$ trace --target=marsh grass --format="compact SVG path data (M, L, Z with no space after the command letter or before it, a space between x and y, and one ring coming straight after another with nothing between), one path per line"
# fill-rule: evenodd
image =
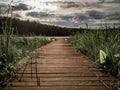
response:
M106 73L109 73L119 79L120 82L120 31L118 30L94 30L96 31L92 30L86 30L82 33L76 33L75 35L71 36L69 40L68 41L73 45L81 52L86 55L93 61L97 64L102 68L103 68Z
M18 63L20 59L21 59L26 56L35 49L41 47L41 46L46 44L50 42L44 37L37 38L35 37L29 38L24 36L24 37L15 36L14 34L14 37L11 33L9 36L6 34L4 34L0 36L0 80L1 84L3 82L5 82L6 78L6 77L13 76L15 75L13 74L17 71L15 70L20 67L19 63Z
M19 62L19 60L26 56L32 51L37 48L41 47L43 45L47 44L49 42L47 38L42 36L39 37L41 38L36 38L36 37L31 35L30 37L32 38L30 38L25 36L20 37L16 35L13 35L14 28L12 26L12 20L11 22L7 22L7 18L6 17L6 22L2 22L2 31L4 33L0 35L0 84L4 83L4 82L9 79L7 78L13 77L16 71L20 66L18 62Z
M8 6L7 10L5 11L6 17L4 21L1 21L3 17L0 17L0 29L2 33L0 36L0 86L10 78L10 77L14 77L14 75L16 71L20 66L19 64L19 60L26 56L32 51L37 48L42 46L43 45L47 44L49 41L44 37L40 38L36 38L34 35L34 37L31 35L32 38L26 38L26 36L20 37L19 38L19 33L16 34L18 35L13 35L14 30L12 19L12 9L13 9L11 5L13 1L14 0L11 0L10 4ZM11 15L11 18L9 18L9 15ZM0 88L1 90L1 86Z

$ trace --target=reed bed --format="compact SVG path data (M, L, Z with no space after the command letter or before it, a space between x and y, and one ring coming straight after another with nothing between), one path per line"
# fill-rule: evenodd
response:
M19 37L21 36L15 35L13 34L14 28L10 27L12 26L5 23L3 23L2 28L3 34L0 35L0 84L4 83L5 82L11 77L13 77L17 69L20 68L19 61L20 60L24 57L26 56L32 51L37 48L41 47L41 46L46 44L50 42L49 41L44 35L44 37L42 36L38 36L41 38L36 37L31 35L30 38L25 36Z
M79 49L77 50L84 54L97 64L102 68L103 68L105 72L110 74L114 76L118 79L119 84L120 86L120 30L110 30L106 29L108 30L85 30L81 33L77 33L71 36L68 41L76 48Z

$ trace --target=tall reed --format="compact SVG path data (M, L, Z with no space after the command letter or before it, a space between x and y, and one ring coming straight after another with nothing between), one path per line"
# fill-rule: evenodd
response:
M96 31L92 30L86 30L82 33L77 33L74 35L70 37L69 42L72 44L80 51L84 54L86 55L97 64L100 65L101 68L103 68L105 72L109 73L114 76L118 78L120 81L120 31L118 30L94 30Z
M14 1L12 0L7 11L7 16L5 21L1 21L2 25L1 30L2 28L2 34L0 36L0 85L4 83L8 78L13 77L16 71L19 66L19 60L28 55L29 53L30 52L35 49L39 47L48 43L49 42L45 37L43 38L37 38L33 37L30 39L31 38L26 38L26 36L22 37L16 36L18 35L13 35L14 27L12 27L12 20L13 19L9 18L8 17L9 12L10 14L12 13L11 8L11 3ZM1 16L0 18L2 18ZM0 88L1 90L1 86Z

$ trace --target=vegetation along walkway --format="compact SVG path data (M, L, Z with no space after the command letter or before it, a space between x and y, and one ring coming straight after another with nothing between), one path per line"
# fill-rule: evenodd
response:
M20 70L19 69L14 80L10 82L9 83L7 88L12 88L12 90L116 90L115 87L114 89L116 81L115 78L109 75L102 72L102 69L101 69L96 65L92 62L85 56L79 52L75 51L77 50L69 44L67 42L64 38L57 38L56 40L46 45L41 48L39 48L30 54L29 58L26 58L22 60L22 61L26 62Z

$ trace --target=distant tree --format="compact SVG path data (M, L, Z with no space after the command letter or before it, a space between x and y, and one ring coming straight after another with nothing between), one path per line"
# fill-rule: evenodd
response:
M66 36L79 31L80 33L81 29L82 28L70 28L60 27L52 25L43 24L36 22L31 22L28 20L25 21L13 18L12 21L13 25L12 23L12 27L14 27L14 34L19 33L21 35L25 34L26 35L31 35L29 34L34 33L35 35L39 35L54 36ZM0 23L2 23L2 21L5 21L5 17L3 18L1 18ZM10 21L10 18L7 20ZM2 33L1 31L0 33Z

